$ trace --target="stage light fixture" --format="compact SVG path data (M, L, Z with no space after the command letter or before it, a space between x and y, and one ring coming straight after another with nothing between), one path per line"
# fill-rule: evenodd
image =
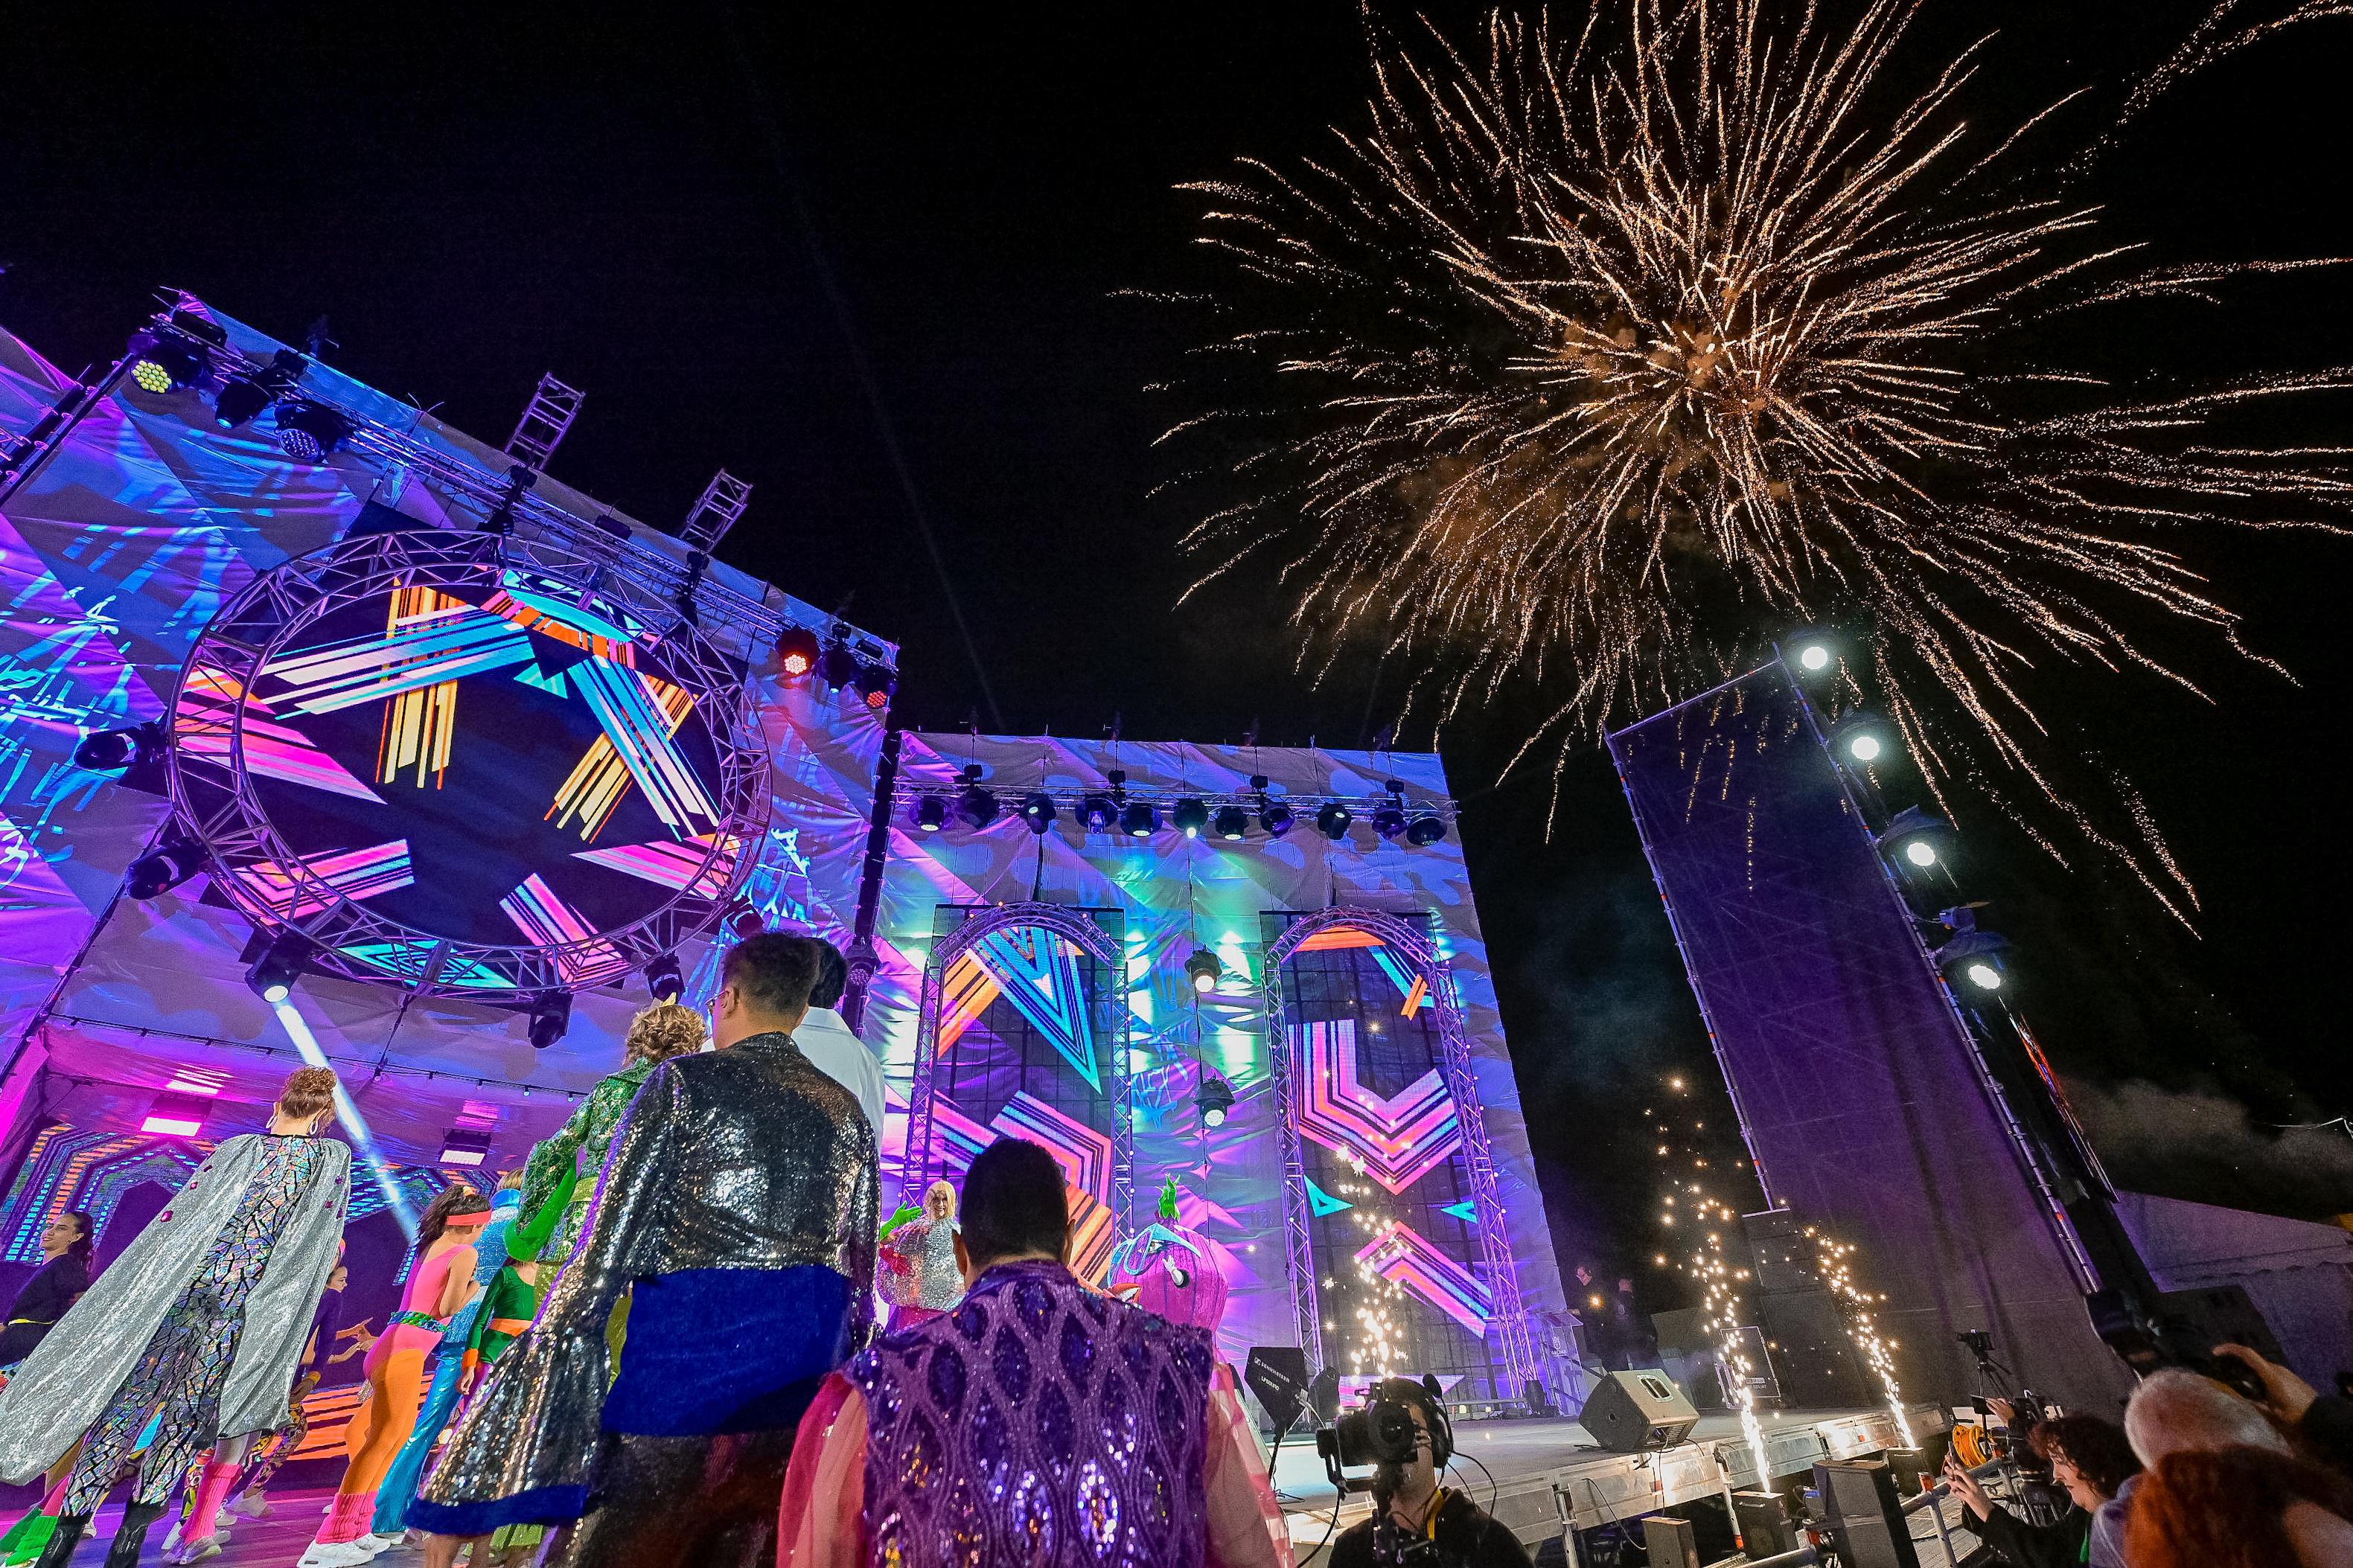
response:
M1955 932L1930 955L1949 984L1984 994L1997 993L2004 987L2006 974L2001 956L2010 943L2000 933L1979 930L1975 925L1973 907L1966 906L1941 912L1936 918Z
M564 1037L568 1029L572 1009L572 996L567 993L557 992L541 994L531 1001L528 1016L528 1037L534 1049L543 1050L552 1047Z
M956 798L956 815L973 829L986 828L997 819L1000 810L997 795L976 781L967 783Z
M1376 834L1385 841L1392 841L1405 832L1408 823L1403 799L1403 786L1399 781L1390 779L1387 784L1388 797L1373 812L1370 820Z
M1913 865L1925 868L1935 865L1938 858L1934 844L1925 837L1910 841L1904 846L1903 854Z
M856 680L860 669L860 662L843 638L838 637L826 645L819 656L816 668L818 676L828 686L839 689L849 686Z
M879 710L886 707L895 693L897 683L896 671L878 659L860 662L853 679L868 708Z
M645 975L649 992L656 1001L675 1003L683 993L683 979L681 965L674 955L663 954L646 965Z
M304 972L314 946L309 939L297 932L286 931L274 938L248 965L245 976L246 984L266 1002L274 1005L289 999L292 986Z
M1230 842L1241 841L1246 837L1248 815L1240 806L1229 805L1219 808L1214 819L1214 830L1220 839Z
M1221 1078L1214 1075L1205 1075L1196 1097L1204 1126L1212 1129L1221 1128L1236 1100L1232 1088Z
M1025 796L1019 807L1019 814L1025 824L1034 835L1042 836L1051 828L1057 818L1057 812L1052 797L1045 792L1038 791Z
M1148 838L1157 831L1161 825L1157 808L1147 802L1136 801L1129 804L1121 814L1120 822L1123 831L1132 838Z
M746 906L736 910L728 917L727 924L731 934L740 941L764 932L768 929L765 916L756 908Z
M150 331L142 331L132 337L130 350L133 357L129 373L133 383L147 393L160 395L194 385L202 379L209 364L209 353L200 346Z
M942 796L927 794L917 800L913 807L912 819L917 830L926 833L937 833L944 826L946 816L946 802Z
M2002 977L1999 969L1989 963L1978 959L1968 963L1963 969L1964 976L1979 989L1989 992L1999 990L2002 984Z
M822 650L816 634L802 626L787 624L780 634L775 646L780 672L788 682L799 682L816 669Z
M437 1163L444 1166L479 1168L486 1163L491 1145L491 1135L487 1130L461 1128L451 1131L446 1136Z
M1295 826L1294 813L1287 804L1277 799L1261 803L1259 816L1261 826L1271 837L1282 838Z
M1945 822L1912 805L1897 813L1875 840L1881 851L1905 871L1930 871L1945 862L1950 826Z
M1187 839L1198 838L1208 825L1208 813L1206 803L1198 797L1187 796L1179 799L1173 807L1171 817L1173 824Z
M121 772L161 758L165 743L161 724L153 721L138 725L85 734L75 749L71 758L77 766L93 772Z
M1446 837L1448 830L1443 819L1433 814L1423 814L1414 817L1407 827L1406 836L1409 843L1417 847L1425 847L1440 842Z
M165 1092L153 1101L141 1125L141 1132L161 1136L196 1136L202 1130L211 1104L208 1100L195 1096Z
M1107 831L1118 821L1119 807L1108 794L1092 793L1083 797L1079 809L1080 817L1089 831Z
M1345 838L1354 820L1353 814L1348 807L1339 802L1331 802L1324 805L1318 812L1315 818L1316 828L1328 839L1337 842Z
M1890 758L1894 743L1893 735L1884 723L1873 715L1859 711L1849 715L1830 732L1829 742L1835 757L1843 764L1864 766Z
M1829 666L1831 658L1829 648L1820 643L1808 643L1799 649L1797 657L1800 667L1810 672L1820 672Z
M214 423L218 429L234 429L256 418L275 401L274 394L249 378L239 376L225 384L215 400Z
M174 837L132 862L125 873L124 889L129 897L142 901L153 899L191 879L203 866L206 856L201 845Z
M1184 969L1196 993L1208 993L1214 990L1224 972L1222 964L1215 953L1205 948L1197 948L1185 963Z
M1880 755L1883 747L1877 736L1868 731L1851 735L1847 741L1847 752L1853 760L1869 763Z
M300 462L319 463L334 451L351 433L353 427L346 418L332 409L306 398L278 404L275 417L277 445L284 455Z

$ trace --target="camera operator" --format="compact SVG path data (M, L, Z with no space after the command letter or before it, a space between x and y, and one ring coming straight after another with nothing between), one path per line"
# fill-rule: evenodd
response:
M1419 1384L1393 1377L1373 1386L1368 1405L1377 1420L1382 1405L1392 1406L1409 1418L1413 1436L1409 1459L1377 1463L1372 1487L1374 1514L1338 1535L1330 1559L1333 1568L1372 1568L1376 1565L1409 1565L1413 1568L1529 1568L1530 1560L1511 1531L1477 1506L1466 1493L1440 1485L1440 1449L1451 1458L1451 1430L1431 1394Z

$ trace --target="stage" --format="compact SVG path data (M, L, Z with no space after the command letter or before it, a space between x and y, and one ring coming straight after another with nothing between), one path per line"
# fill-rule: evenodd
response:
M1567 1419L1466 1421L1456 1427L1460 1454L1449 1478L1510 1526L1533 1554L1542 1542L1561 1538L1564 1505L1582 1530L1757 1486L1757 1475L1734 1415L1703 1416L1690 1441L1658 1454L1623 1455L1602 1451L1577 1423ZM1767 1411L1761 1418L1770 1465L1778 1477L1809 1472L1817 1459L1859 1458L1897 1445L1892 1417L1883 1410ZM1334 1494L1309 1433L1287 1437L1274 1463L1274 1480L1303 1565L1332 1528ZM1915 1441L1946 1425L1941 1413L1925 1405L1909 1411ZM1355 1493L1340 1506L1339 1530L1366 1516L1370 1499Z

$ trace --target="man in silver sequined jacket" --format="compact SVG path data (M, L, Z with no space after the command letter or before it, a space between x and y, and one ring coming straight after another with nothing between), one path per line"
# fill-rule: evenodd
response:
M435 1534L427 1564L449 1562L459 1540L514 1523L570 1524L546 1563L570 1568L771 1563L777 1500L795 1426L822 1378L870 1337L877 1214L877 1137L853 1096L807 1061L791 1039L818 972L814 945L803 937L762 932L729 951L714 1007L714 1051L664 1061L630 1104L603 1169L580 1245L532 1328L488 1376L407 1518ZM617 1374L607 1367L607 1323L627 1290L630 1301Z

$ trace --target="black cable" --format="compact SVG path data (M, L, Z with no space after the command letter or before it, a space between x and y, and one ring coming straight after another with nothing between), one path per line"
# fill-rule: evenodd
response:
M1465 1459L1477 1466L1487 1479L1490 1489L1490 1501L1485 1510L1493 1517L1499 1494L1499 1484L1490 1469L1473 1454L1464 1451L1454 1457Z

